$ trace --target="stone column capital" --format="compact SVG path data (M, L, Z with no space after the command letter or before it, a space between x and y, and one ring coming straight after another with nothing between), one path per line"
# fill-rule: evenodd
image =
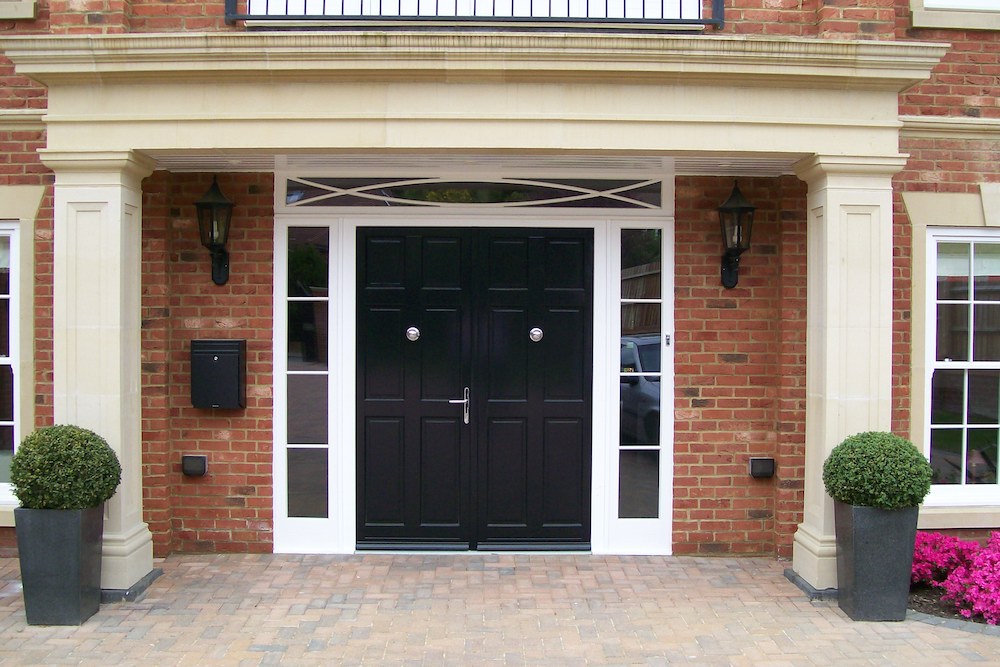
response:
M57 180L60 184L88 186L120 186L137 189L142 180L153 173L155 166L155 160L141 153L134 151L56 151L41 149L38 153L43 164L56 173Z
M891 177L903 169L909 156L905 154L889 155L852 156L848 155L813 155L801 160L794 165L795 176L811 185L825 178L830 179L840 177L868 178L875 177ZM854 187L848 183L844 187Z

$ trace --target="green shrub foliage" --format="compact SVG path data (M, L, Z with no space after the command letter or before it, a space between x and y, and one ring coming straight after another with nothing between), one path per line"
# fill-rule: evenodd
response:
M13 490L22 507L33 509L84 509L98 506L114 495L121 478L121 467L115 452L102 437L87 429L66 425L58 425L39 429L22 440L12 459L10 472Z
M851 505L890 509L918 506L931 489L932 469L925 456L908 440L887 432L865 432L848 437L833 449L823 466L823 480L828 494L834 499Z

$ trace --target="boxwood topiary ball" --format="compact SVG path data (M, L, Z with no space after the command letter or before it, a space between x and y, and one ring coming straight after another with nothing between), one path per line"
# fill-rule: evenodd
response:
M102 437L91 431L77 426L57 425L40 429L23 439L12 458L10 471L13 490L22 507L32 509L84 509L98 506L114 495L121 478L121 467L115 452Z
M834 499L850 505L890 509L919 506L931 488L932 469L926 457L907 439L885 432L866 432L850 436L832 450L823 467L823 480L828 494Z

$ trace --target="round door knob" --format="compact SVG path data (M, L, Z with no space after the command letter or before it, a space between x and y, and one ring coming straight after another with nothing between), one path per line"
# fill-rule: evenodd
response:
M410 341L417 341L420 336L420 332L418 328L414 327L410 327L405 331L406 338Z
M542 340L543 336L543 332L540 328L534 327L529 332L529 337L532 342L538 342Z

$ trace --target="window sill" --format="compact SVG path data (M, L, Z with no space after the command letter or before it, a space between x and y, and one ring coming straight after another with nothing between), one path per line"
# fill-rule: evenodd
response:
M14 527L14 509L19 505L15 502L11 503L11 502L0 501L0 528L7 527Z
M15 19L32 19L36 18L36 0L0 0L0 19L8 20Z
M956 529L961 528L995 528L1000 525L1000 506L981 506L946 506L932 507L924 506L920 507L918 528L925 530Z
M984 30L1000 30L1000 11L984 11L934 8L928 9L924 7L924 0L911 0L912 24L914 28L934 28Z

